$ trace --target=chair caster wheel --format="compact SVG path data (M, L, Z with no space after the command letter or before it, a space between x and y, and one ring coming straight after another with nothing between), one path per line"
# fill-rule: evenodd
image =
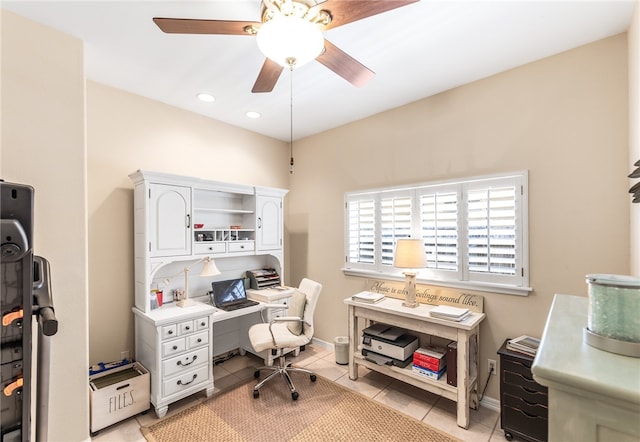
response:
M310 375L310 379L313 383L314 382L317 380L317 376L315 375Z
M298 392L294 392L296 391L292 392L291 397L292 395L292 400L297 400L299 396Z
M514 438L513 437L512 433L505 431L505 439L508 441L510 441Z
M254 378L257 378L255 379L259 378L260 374L260 371L258 370L257 369L254 373Z
M254 390L253 393L253 398L256 399L259 397L259 390Z

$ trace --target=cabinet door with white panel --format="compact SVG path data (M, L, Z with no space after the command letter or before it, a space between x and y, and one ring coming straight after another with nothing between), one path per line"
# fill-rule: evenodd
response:
M149 187L149 221L148 225L149 237L149 255L153 257L176 256L187 255L191 254L191 191L189 187L151 183Z
M281 250L283 246L283 194L277 195L265 194L257 193L256 198L256 249L260 251L269 250Z

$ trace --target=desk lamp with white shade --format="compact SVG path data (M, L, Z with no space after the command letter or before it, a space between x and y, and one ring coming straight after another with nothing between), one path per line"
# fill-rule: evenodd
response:
M212 258L206 257L204 261L203 267L199 275L199 276L203 277L214 276L221 274L219 270L216 266ZM193 300L189 299L188 278L189 271L192 266L184 268L185 281L184 286L184 298L176 303L178 307L186 307L194 304ZM200 262L199 260L196 264Z
M422 239L397 239L394 261L394 266L398 268L415 269L423 268L427 267L427 262L424 244ZM406 280L405 287L405 300L401 305L412 308L420 306L416 299L416 271L408 270L404 272Z

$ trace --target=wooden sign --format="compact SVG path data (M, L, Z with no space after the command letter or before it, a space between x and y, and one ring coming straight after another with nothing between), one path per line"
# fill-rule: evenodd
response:
M421 284L416 284L416 300L419 302L434 305L448 305L462 308L466 308L474 312L483 313L483 296L475 294L466 293L462 290ZM405 281L389 281L374 279L368 279L366 290L393 298L404 299L405 295Z

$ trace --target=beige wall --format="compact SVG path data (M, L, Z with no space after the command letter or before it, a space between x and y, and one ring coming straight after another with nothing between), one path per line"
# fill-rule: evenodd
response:
M305 275L323 282L324 290L318 306L317 337L330 342L347 331L345 297L364 288L364 278L343 276L343 195L345 191L529 169L530 282L535 291L527 297L484 293L487 318L481 328L481 380L486 379L486 358L496 359L496 352L504 339L526 333L540 337L554 293L586 295L585 275L589 273L629 273L629 224L628 169L627 56L626 33L557 55L306 139L296 143L296 172L292 177L288 208L288 227L291 256L291 276L294 280ZM490 383L486 396L499 398L498 377Z
M134 302L133 249L133 185L127 175L138 169L142 169L245 184L288 188L288 149L285 143L194 114L93 82L87 82L88 186L90 325L90 362L118 360L123 350L128 350L134 356L132 307Z
M636 1L636 6L628 33L629 97L629 173L637 168L633 164L640 160L640 1ZM631 205L630 229L631 237L630 274L640 277L640 203ZM630 181L629 187L640 181L635 179Z
M2 60L1 73L2 89L1 116L0 177L7 181L28 184L35 188L35 216L34 247L35 253L48 259L51 265L55 312L59 322L59 332L51 338L51 378L49 424L49 441L75 441L87 438L89 421L87 385L88 371L87 276L86 179L85 174L84 75L82 42L5 11L0 11Z

